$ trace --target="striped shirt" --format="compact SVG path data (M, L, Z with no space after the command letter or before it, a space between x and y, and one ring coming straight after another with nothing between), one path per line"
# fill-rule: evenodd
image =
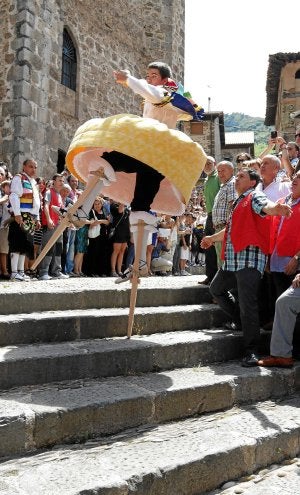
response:
M226 183L222 184L220 189L215 198L212 211L212 216L213 224L215 228L222 225L226 224L229 217L233 201L237 198L237 194L235 190L235 177L231 177Z
M228 222L227 240L225 248L225 261L223 262L222 269L229 271L238 271L245 268L254 268L263 273L266 265L267 257L258 246L249 245L247 248L239 252L235 253L233 247L230 234L231 234L232 216L232 212ZM252 199L252 210L257 214L263 217L266 215L262 210L269 203L268 199L264 193L255 191L252 188L244 192L234 203L232 211L233 212L235 207L239 204L241 200L253 192Z

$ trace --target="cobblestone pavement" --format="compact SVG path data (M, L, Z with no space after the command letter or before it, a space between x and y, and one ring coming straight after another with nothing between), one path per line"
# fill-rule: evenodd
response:
M238 480L227 482L222 487L207 494L208 495L234 495L238 494L249 495L298 495L300 492L300 457L296 457L285 461L281 464L274 464L265 469L262 469L255 473Z

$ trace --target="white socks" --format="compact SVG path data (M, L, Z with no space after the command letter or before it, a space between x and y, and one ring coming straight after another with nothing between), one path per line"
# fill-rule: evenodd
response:
M157 221L157 218L149 213L144 211L135 211L130 213L130 228L133 235L135 250L137 245L138 231L138 220L144 220L144 228L142 242L141 253L139 261L139 267L146 265L146 253L148 242L149 233L157 231L156 225Z

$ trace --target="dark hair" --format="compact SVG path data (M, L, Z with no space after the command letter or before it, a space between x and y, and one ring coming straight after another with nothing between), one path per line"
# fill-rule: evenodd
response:
M5 186L8 185L10 186L11 182L12 181L5 179L7 180L2 181L0 184L1 189L4 189Z
M148 69L157 69L163 79L166 78L172 78L172 71L169 65L163 62L158 61L154 61L156 62L153 62L148 65Z
M37 184L40 184L42 181L45 185L46 183L46 182L45 178L41 177L37 177L35 180Z
M70 174L69 174L67 178L67 182L70 183L71 179L73 178L77 180L78 180L74 175Z
M257 186L261 179L259 175L255 170L251 169L249 169L244 167L243 166L242 171L247 172L249 176L251 181L255 181L256 182L255 187Z
M36 161L32 158L28 158L23 161L23 166L25 166L30 162L34 162Z
M252 158L250 154L246 152L239 152L241 153L237 154L235 160L237 161L240 157L241 155L245 156L245 160L251 160Z
M59 173L57 173L53 175L52 179L53 181L57 179L57 178L64 177L63 174Z
M300 149L298 144L295 142L291 141L290 140L288 144L293 145L298 152L299 152L299 148Z

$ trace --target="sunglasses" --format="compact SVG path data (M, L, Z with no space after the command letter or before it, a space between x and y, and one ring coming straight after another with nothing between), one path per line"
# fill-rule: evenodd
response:
M300 137L300 133L296 134L295 133L295 138Z
M238 163L246 161L246 159L238 159L237 162Z

